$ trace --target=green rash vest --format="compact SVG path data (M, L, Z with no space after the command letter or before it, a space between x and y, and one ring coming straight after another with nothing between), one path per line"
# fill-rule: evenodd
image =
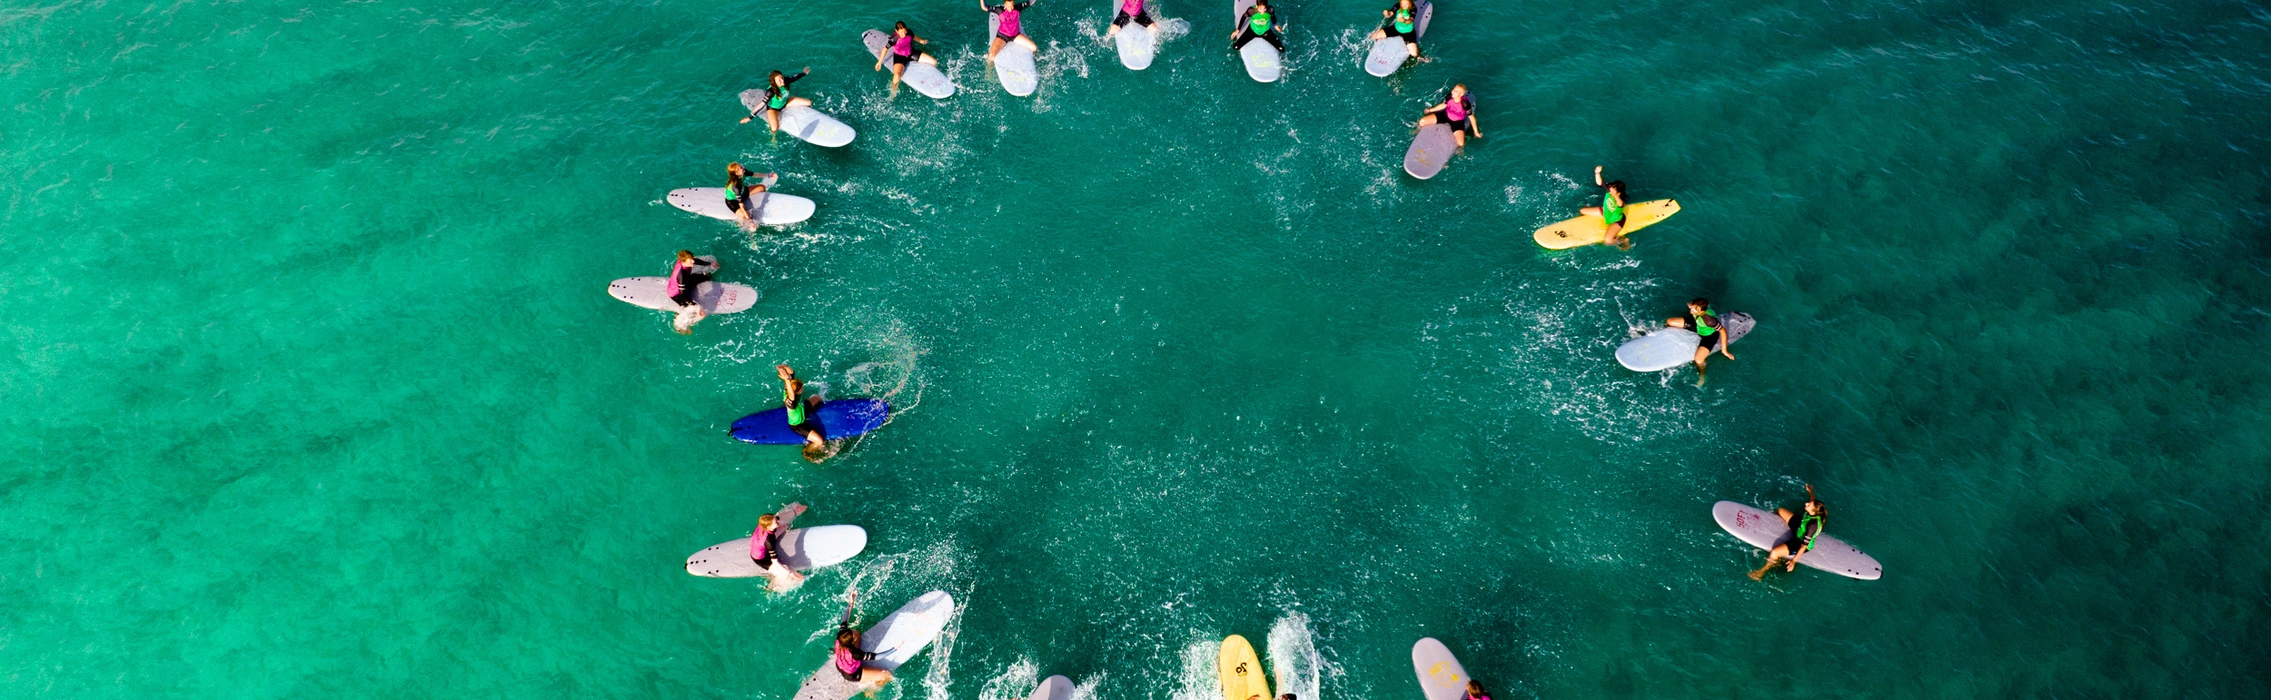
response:
M1407 33L1411 32L1414 27L1413 15L1410 11L1404 10L1399 7L1396 11L1393 20L1394 27L1398 32Z
M1825 521L1822 516L1810 514L1801 514L1797 521L1793 523L1792 554L1810 549L1814 541L1825 525Z
M1249 29L1251 33L1258 36L1267 33L1272 25L1271 13L1265 11L1253 12L1249 20Z
M1614 190L1604 190L1602 202L1602 212L1605 222L1611 224L1619 223L1624 221L1624 214L1625 204Z
M1699 335L1707 338L1721 330L1701 323L1701 317L1708 316L1712 318L1716 321L1721 319L1714 309L1707 307L1701 314L1693 314L1696 318L1694 331Z

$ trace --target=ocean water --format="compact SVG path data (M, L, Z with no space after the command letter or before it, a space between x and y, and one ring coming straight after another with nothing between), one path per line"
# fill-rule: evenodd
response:
M1013 700L1053 673L1074 678L1081 699L1211 700L1215 644L1232 632L1256 641L1280 686L1327 700L1419 698L1407 651L1419 636L1442 638L1499 697L2262 697L2271 694L2270 389L2271 305L2271 11L2256 3L2186 1L1441 3L1425 43L1435 61L1377 80L1359 68L1376 3L1291 1L1285 81L1254 84L1226 49L1227 8L1166 0L1171 36L1151 70L1130 73L1098 41L1106 2L1041 3L1025 22L1044 46L1040 92L1011 99L985 76L982 15L966 3L118 2L20 0L0 5L0 330L0 696L34 698L786 698L821 659L845 590L858 588L867 621L932 588L964 603L956 623L881 698ZM873 535L868 552L786 596L682 573L683 559L791 500L812 506L803 523L859 523ZM778 399L770 365L787 362L832 397L886 396L901 409L891 423L825 464L727 439L727 423ZM1830 531L1881 559L1885 578L1861 583L1810 570L1749 581L1760 557L1711 522L1713 501L1792 505L1808 483L1832 506ZM708 319L689 337L602 292L611 278L659 274L678 248L711 254L764 297L752 312ZM1612 349L1701 295L1761 322L1699 389L1692 369L1642 376L1615 366ZM1593 165L1684 212L1636 236L1634 250L1540 251L1529 233L1586 203ZM670 188L714 185L737 159L820 204L809 222L750 235L664 204ZM734 93L809 64L798 91L861 131L850 147L825 151L742 124ZM1411 121L1452 82L1475 89L1484 136L1432 181L1399 172ZM897 18L911 22L963 91L945 102L886 92L856 38Z

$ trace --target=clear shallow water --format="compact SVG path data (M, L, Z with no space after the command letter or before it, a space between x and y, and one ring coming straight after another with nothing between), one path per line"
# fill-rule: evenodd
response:
M0 131L0 278L9 350L0 482L0 681L13 697L784 697L819 660L839 592L856 583L879 614L931 587L953 590L965 615L887 697L1007 699L1060 672L1091 697L1210 698L1214 641L1237 632L1325 698L1416 697L1407 650L1419 635L1442 637L1502 697L2266 695L2266 389L2266 13L2242 3L1649 4L1438 8L1426 65L1381 82L1359 69L1369 2L1296 5L1286 81L1257 86L1220 47L1224 11L1169 3L1192 28L1137 74L1094 43L1104 3L1042 4L1026 23L1048 46L1037 96L1013 100L981 77L982 15L953 6L371 3L326 7L64 3L0 8L1 81L16 108ZM870 553L786 597L682 573L682 559L790 499L875 534ZM1789 502L1810 482L1833 504L1833 530L1886 562L1884 581L1741 577L1756 558L1708 520L1711 501ZM725 439L726 424L773 399L774 362L793 362L837 396L885 395L906 408L890 426L823 466ZM1613 346L1698 293L1763 321L1706 387L1614 368ZM656 273L678 247L718 254L764 301L677 337L660 317L605 298L607 279ZM1537 251L1529 232L1578 206L1597 162L1645 198L1679 197L1686 210L1624 253ZM785 173L781 190L821 202L810 223L750 237L668 207L669 188L712 185L728 159ZM851 148L825 152L739 125L734 95L769 69L809 65L801 91L863 132ZM1402 176L1403 123L1454 80L1477 90L1486 138L1428 183ZM927 35L964 92L948 102L885 96L855 37L902 16Z

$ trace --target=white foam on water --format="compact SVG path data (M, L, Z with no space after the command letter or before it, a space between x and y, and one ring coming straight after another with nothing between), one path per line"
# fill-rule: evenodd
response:
M1221 642L1219 638L1203 637L1185 645L1181 652L1182 668L1169 700L1220 700L1222 696L1218 666Z
M1315 645L1309 617L1303 613L1296 611L1287 613L1274 622L1267 635L1267 654L1274 682L1273 687L1279 695L1291 693L1299 700L1318 700L1323 674L1326 665Z
M1040 676L1037 664L1027 657L1020 657L1001 673L988 680L979 693L979 700L1023 700L1028 697L1038 684Z

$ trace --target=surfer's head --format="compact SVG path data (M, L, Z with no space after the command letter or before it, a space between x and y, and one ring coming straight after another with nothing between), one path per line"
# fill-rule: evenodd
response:
M1482 685L1477 681L1470 680L1467 685L1466 690L1466 697L1471 698L1488 698Z
M1826 514L1826 505L1820 501L1810 498L1804 505L1805 511L1811 515L1820 516Z
M1693 312L1702 312L1710 307L1710 301L1706 298L1699 297L1691 300L1688 304L1689 309Z
M838 631L835 637L836 644L848 648L857 648L860 641L859 633L855 630L847 628Z
M759 528L763 530L770 531L774 529L777 524L778 520L777 516L773 514L764 514L759 517L758 524Z
M677 251L676 261L680 263L685 263L693 261L694 257L690 251L684 250Z
M747 174L745 168L737 162L730 162L728 166L729 175L740 176Z
M896 21L894 28L894 34L902 36L910 34L911 32L903 21Z
M773 86L785 86L785 76L781 71L775 70L770 72L769 81Z
M1621 180L1614 180L1603 184L1604 188L1614 191L1621 201L1626 195L1625 185Z
M1463 96L1468 92L1468 88L1463 84L1455 84L1452 88L1450 93L1454 99Z

